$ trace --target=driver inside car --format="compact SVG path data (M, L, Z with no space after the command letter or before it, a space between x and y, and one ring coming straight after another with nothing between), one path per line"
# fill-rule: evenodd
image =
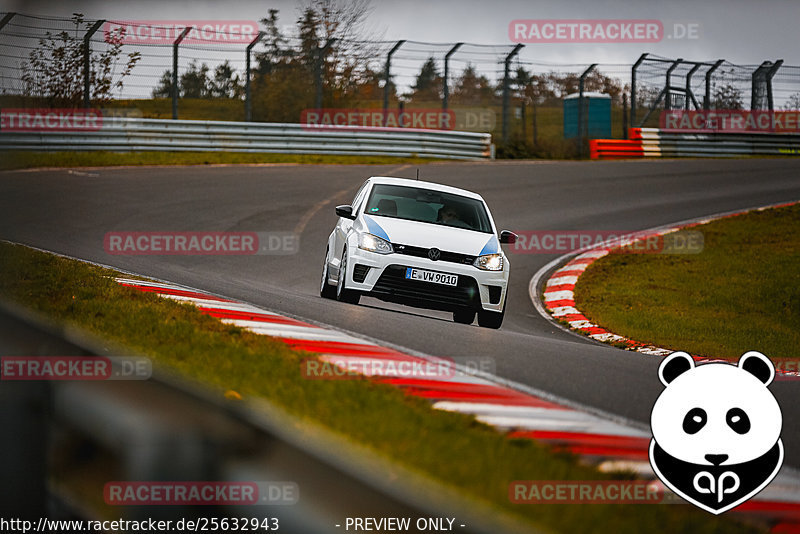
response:
M455 226L465 228L469 228L469 225L461 219L458 212L454 206L445 204L439 210L437 220L439 222L451 226Z

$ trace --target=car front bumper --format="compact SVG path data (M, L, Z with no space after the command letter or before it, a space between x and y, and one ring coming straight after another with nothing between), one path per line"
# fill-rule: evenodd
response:
M380 299L423 308L450 311L467 308L477 310L502 311L505 302L509 268L506 258L503 271L484 271L471 265L440 261L397 253L383 255L352 247L348 251L347 287ZM405 279L406 268L415 268L442 273L458 275L458 285L454 287L445 285Z

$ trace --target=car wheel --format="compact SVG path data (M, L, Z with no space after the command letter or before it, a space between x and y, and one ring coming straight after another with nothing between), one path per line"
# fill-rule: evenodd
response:
M453 312L453 318L454 322L462 324L471 324L474 320L476 315L476 311L471 309L461 309Z
M482 327L490 328L495 329L499 329L502 324L504 316L504 311L500 312L486 311L478 311L478 324Z
M341 260L336 297L338 301L354 304L358 304L360 298L360 294L358 291L350 290L345 287L347 276L347 250L345 249Z
M320 296L324 298L333 299L336 297L336 287L328 283L328 250L326 250L325 258L323 264L321 284L320 291Z
M478 324L482 327L497 329L501 327L504 317L507 301L504 302L503 308L501 312L488 311L482 310L478 311Z

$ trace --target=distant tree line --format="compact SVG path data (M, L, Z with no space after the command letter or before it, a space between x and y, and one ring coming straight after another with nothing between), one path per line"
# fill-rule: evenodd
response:
M179 96L183 98L241 98L244 93L244 86L239 76L228 60L215 68L213 75L209 75L209 67L204 63L200 66L195 62L190 63L188 70L179 76ZM169 70L164 72L152 94L153 98L167 98L172 96L172 87L173 79L172 74Z
M385 50L381 50L366 23L370 10L369 0L311 0L298 17L291 35L285 34L278 24L278 10L271 8L261 22L265 37L254 53L251 86L253 119L295 123L303 110L315 106L315 71L319 69L323 82L323 107L357 107L383 100L385 79L381 64ZM51 105L79 106L83 95L83 43L80 37L89 28L82 15L76 14L72 19L76 32L46 33L21 69L24 95L43 98ZM530 106L535 116L537 106L558 106L564 97L578 91L579 73L561 72L534 73L519 66L513 73L511 87L515 105ZM124 81L142 57L139 52L122 54L122 35L111 34L102 52L91 54L90 95L93 102L106 102L122 91ZM239 99L244 97L244 73L237 72L227 60L213 68L195 61L179 77L179 97ZM472 64L468 64L451 82L449 100L452 105L482 106L499 105L503 80L494 82L478 72ZM389 81L390 104L431 105L443 99L443 79L432 56L424 62L411 87L400 95L393 81ZM630 86L595 70L585 80L584 90L608 94L615 105L620 106L624 95L630 93ZM712 107L719 109L743 109L745 96L737 86L726 83L714 86ZM654 103L662 87L642 84L637 89L637 106L644 108ZM167 98L172 96L172 72L166 70L151 92L153 98ZM800 95L794 95L787 106L798 107Z

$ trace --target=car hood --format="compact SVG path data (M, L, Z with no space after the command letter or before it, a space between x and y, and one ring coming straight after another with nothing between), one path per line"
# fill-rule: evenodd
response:
M437 248L441 250L477 256L479 255L500 252L499 242L495 235L486 233L432 224L364 214L362 218L363 230L388 240L393 243L429 248Z

